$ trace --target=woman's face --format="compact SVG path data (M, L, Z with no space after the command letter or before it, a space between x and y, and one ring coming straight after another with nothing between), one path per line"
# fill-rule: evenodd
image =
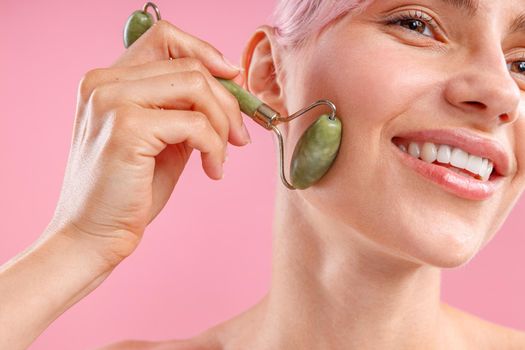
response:
M525 10L525 3L509 0L480 0L476 14L456 5L461 1L431 0L387 0L374 2L358 15L344 17L329 27L301 55L283 63L289 77L285 86L287 109L293 112L320 98L328 98L336 104L343 127L342 143L336 161L321 182L299 194L333 219L344 222L366 237L397 255L419 262L445 267L458 266L468 261L497 231L525 188L525 124L523 105L525 81L525 29L513 32L510 24ZM429 163L440 153L440 145L450 145L451 155L457 167L466 167L470 155L489 159L484 162L471 156L469 168L487 168L492 160L499 176L483 181L458 174L446 166L447 147L441 149L440 162ZM314 119L315 114L297 119L287 127L287 150L294 146L303 131ZM428 162L402 152L396 143L406 145L417 141ZM500 148L500 156L488 143ZM468 134L463 138L458 131Z

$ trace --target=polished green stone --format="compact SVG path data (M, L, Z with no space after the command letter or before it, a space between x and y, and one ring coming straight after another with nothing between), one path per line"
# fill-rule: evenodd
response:
M337 155L340 145L342 130L342 125L340 119L336 118L332 121L327 114L323 114L305 131L299 140L295 148L292 156L290 173L292 185L299 189L305 189L321 179L331 166Z
M263 102L253 95L231 80L227 80L222 78L216 77L219 82L234 95L239 103L240 110L247 115L253 117L257 109Z
M139 10L132 13L132 14L128 19L125 25L124 30L124 45L127 49L131 45L145 32L153 25L153 19L152 15L146 12Z

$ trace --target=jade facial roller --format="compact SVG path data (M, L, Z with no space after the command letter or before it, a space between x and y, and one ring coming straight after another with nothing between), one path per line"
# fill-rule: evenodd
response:
M342 130L341 122L336 116L336 106L330 101L325 99L319 100L307 107L287 117L281 117L279 113L231 80L215 77L239 102L240 110L266 129L274 131L278 138L280 163L279 163L281 180L286 187L292 190L297 189L306 189L321 179L331 166L337 155L340 145ZM319 105L327 105L331 110L331 114L322 114L313 124L308 127L299 140L292 155L290 170L291 184L287 181L284 171L284 148L282 135L276 125L282 122L288 122L306 113ZM156 19L160 21L160 11L155 4L149 2L144 5L143 9L133 12L127 21L124 30L124 46L128 47L153 25L153 18L147 11L150 7L155 11Z

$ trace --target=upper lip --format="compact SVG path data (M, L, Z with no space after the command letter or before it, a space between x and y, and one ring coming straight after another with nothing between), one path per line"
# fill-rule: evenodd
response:
M414 131L396 135L398 137L409 139L413 141L425 141L440 144L445 144L463 149L470 154L485 158L493 162L495 171L502 176L509 176L510 164L509 156L500 142L480 136L461 128L454 129L441 129Z

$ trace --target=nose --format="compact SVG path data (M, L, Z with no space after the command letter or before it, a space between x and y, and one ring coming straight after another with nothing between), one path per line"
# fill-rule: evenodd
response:
M449 103L462 110L464 114L482 129L491 129L500 125L514 122L519 116L519 105L521 98L521 90L509 71L503 53L499 50L493 50L489 52L485 46L484 50L480 50L474 55L469 55L467 59L462 59L455 73L448 81L445 88L445 97Z

